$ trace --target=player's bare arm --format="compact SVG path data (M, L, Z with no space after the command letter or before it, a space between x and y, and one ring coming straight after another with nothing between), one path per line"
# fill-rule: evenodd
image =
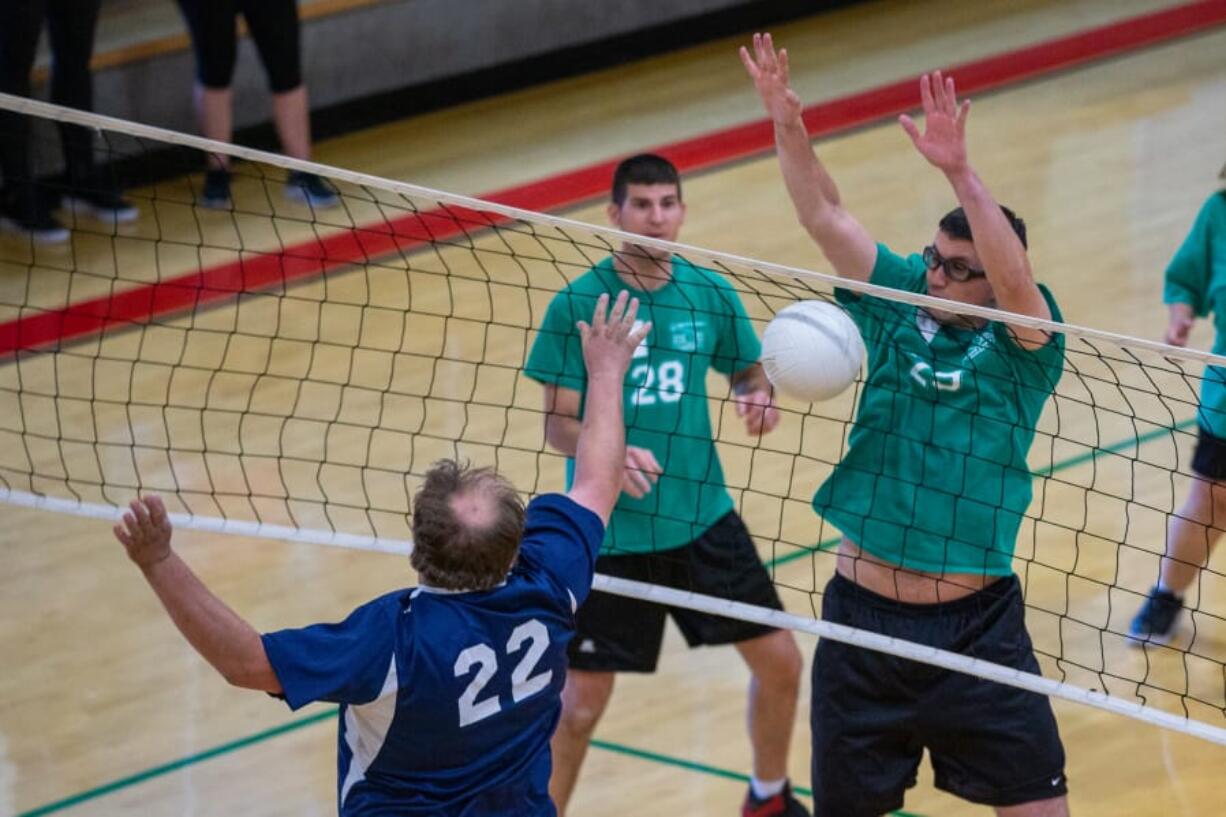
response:
M877 245L865 228L843 208L836 184L814 152L802 119L802 103L790 84L787 49L775 50L770 33L753 35L753 55L744 46L740 50L740 57L774 125L777 153L785 183L800 222L818 244L838 275L867 282L876 261Z
M966 145L966 125L970 104L969 100L958 101L954 80L938 71L919 79L924 118L923 132L907 114L900 117L900 123L919 153L931 164L945 174L966 214L974 239L975 249L980 258L999 309L1036 318L1051 319L1051 311L1034 279L1026 250L1008 222L998 203L970 165ZM1046 344L1051 336L1047 331L1010 324L1019 344L1026 348L1038 348Z
M575 453L575 479L568 496L597 514L606 524L622 488L625 469L623 391L625 375L634 351L651 330L651 323L635 325L638 303L623 290L610 308L608 294L599 297L590 325L582 320L578 323L587 375L586 405Z
M780 414L775 404L772 388L760 363L756 363L733 374L730 379L738 416L744 419L747 433L754 435L769 433L778 425Z
M174 551L171 545L172 527L162 500L153 494L131 503L120 524L114 526L114 535L124 546L130 559L138 566L179 630L192 646L232 685L280 694L281 686L269 662L260 636L252 627L213 594Z

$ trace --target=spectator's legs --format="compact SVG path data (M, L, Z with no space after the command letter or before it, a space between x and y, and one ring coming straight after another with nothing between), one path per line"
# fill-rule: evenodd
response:
M26 97L30 95L30 74L45 13L44 0L24 0L17 2L7 0L0 3L0 91ZM7 194L7 200L13 208L24 209L34 207L35 188L31 177L29 120L26 116L5 111L0 113L0 168Z
M197 80L194 99L201 132L205 137L226 142L232 141L233 127L231 82L237 55L237 6L233 0L178 0L190 32L197 65ZM224 169L228 167L229 157L214 155L209 158L210 167Z
M284 153L295 158L310 159L311 146L308 99L301 71L300 29L295 0L241 0L242 10L266 71L273 96L273 112L275 125Z
M54 103L85 111L92 111L92 80L90 65L100 4L100 0L47 0L47 18L52 56L51 99ZM69 186L91 188L97 184L94 175L93 134L88 128L71 125L59 125Z

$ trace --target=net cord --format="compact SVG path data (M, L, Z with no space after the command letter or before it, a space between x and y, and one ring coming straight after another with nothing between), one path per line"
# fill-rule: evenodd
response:
M0 109L220 154L290 170L314 173L360 186L499 215L503 217L563 229L577 229L612 240L676 251L715 263L819 281L862 294L883 296L891 300L1081 337L1154 352L1168 358L1226 367L1226 357L1105 331L1022 316L988 308L957 303L806 270L687 245L660 241L603 227L230 144L1 93ZM1226 746L1226 729L1170 713L1126 699L935 648L837 624L717 598L597 574L593 586L606 592L806 633L967 674L1122 715L1143 722ZM184 514L170 514L172 523L182 529L405 555L412 549L409 541ZM0 503L116 522L123 514L122 508L21 492L0 487Z
M843 625L672 588L596 574L593 588L618 595L800 632L939 667L1121 715L1149 724L1226 746L1226 729L1177 715L1099 691L1092 690L979 659ZM408 555L413 547L411 541L336 533L243 521L173 513L168 515L175 528L402 555ZM118 507L43 496L0 488L0 502L83 517L117 521L125 510Z
M16 96L0 93L0 109L145 139L164 142L295 171L306 172L411 198L425 198L440 203L499 215L510 219L587 232L615 242L669 250L718 264L822 281L830 286L905 303L1037 329L1041 329L1157 353L1169 358L1226 367L1224 356L1096 329L1025 316L990 308L955 302L790 266L781 265L684 244L658 240L609 228L410 184L155 127Z

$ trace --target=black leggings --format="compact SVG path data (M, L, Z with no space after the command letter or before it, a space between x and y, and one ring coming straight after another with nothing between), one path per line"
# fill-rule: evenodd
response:
M230 88L237 55L237 13L243 14L267 74L272 92L281 93L293 90L302 85L299 25L295 0L177 0L189 26L196 59L198 81L206 88L221 89Z
M34 63L37 43L44 21L48 24L52 57L51 100L55 103L82 110L92 110L92 80L89 68L100 0L0 0L0 91L26 97L31 93L30 75ZM28 116L5 111L0 113L0 169L6 186L20 194L28 192L32 185L30 157L30 121ZM60 129L69 183L79 185L90 184L93 168L92 133L81 126L61 125Z

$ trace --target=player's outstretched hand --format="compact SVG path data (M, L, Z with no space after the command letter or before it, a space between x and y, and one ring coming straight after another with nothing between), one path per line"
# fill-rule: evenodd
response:
M800 98L790 87L789 63L786 49L775 50L771 34L755 33L753 37L753 56L744 45L739 50L741 60L753 81L766 110L775 123L786 124L801 118L802 106Z
M623 289L610 309L608 294L602 294L598 299L590 325L583 321L576 322L580 333L584 359L589 379L601 376L613 376L619 380L623 378L635 350L651 330L651 323L636 323L636 316L639 303L637 298L631 299L627 291Z
M905 114L898 119L920 154L934 166L948 174L963 170L967 164L965 127L970 105L969 99L958 102L953 78L943 76L940 70L920 77L920 89L925 128L922 134L914 120Z
M778 425L780 418L780 412L775 405L770 390L766 389L751 390L734 396L737 414L745 420L747 433L754 436L769 433Z
M113 529L115 536L124 546L130 559L144 571L169 557L171 552L170 546L172 527L162 500L154 494L130 502L130 510L123 515L122 523L115 525Z

